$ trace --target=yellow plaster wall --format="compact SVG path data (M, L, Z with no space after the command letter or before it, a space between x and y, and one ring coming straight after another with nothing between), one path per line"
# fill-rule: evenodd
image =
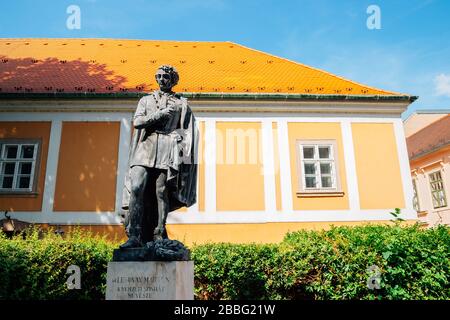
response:
M403 190L401 175L393 124L389 123L352 123L352 131L355 154L355 160L361 209L379 209L404 208L405 204Z
M67 235L75 231L76 230L80 230L84 231L89 232L93 235L99 235L101 236L106 235L107 239L111 241L118 242L125 242L128 238L126 235L124 227L121 225L57 225L59 226L54 225L50 225L46 224L40 226L44 229L51 228L56 230L57 229L64 231L64 234Z
M171 224L167 225L167 229L169 238L181 241L187 245L224 242L233 243L277 243L282 241L286 233L301 230L325 230L329 229L333 226L354 226L368 224L392 224L392 221L382 220L376 221L357 221L335 222L301 222L279 223L236 224ZM66 235L77 229L88 231L94 234L102 235L106 235L108 239L118 243L126 241L127 237L123 226L119 225L62 225L57 228L62 229ZM42 229L52 228L56 228L56 225L41 224ZM414 223L417 221L409 220L404 222L406 226Z
M63 122L55 191L54 211L94 211L98 212L115 210L116 181L120 123L116 122Z
M349 209L346 175L341 130L340 123L306 123L290 122L288 127L290 158L293 205L293 210L342 210ZM338 169L341 186L344 195L340 197L322 197L312 198L299 197L295 194L299 190L298 184L299 174L297 160L297 149L296 140L308 140L313 139L336 140L337 145L338 163Z
M381 223L388 224L392 222L388 221L381 221L353 221L331 222L300 222L278 223L233 224L173 224L167 225L167 229L169 238L178 240L189 245L194 244L201 244L211 242L248 243L276 243L282 241L286 233L301 230L317 230L328 229L332 226L354 226L366 224L379 224Z
M217 135L216 144L216 203L218 211L261 211L265 209L264 194L264 181L262 160L260 155L261 145L261 123L257 122L216 122ZM236 134L233 145L227 130L235 130L230 132L241 132L243 135ZM242 150L238 150L239 142L245 146ZM244 161L239 161L239 156L241 156ZM230 151L234 153L234 157L231 157ZM244 134L248 134L248 138Z

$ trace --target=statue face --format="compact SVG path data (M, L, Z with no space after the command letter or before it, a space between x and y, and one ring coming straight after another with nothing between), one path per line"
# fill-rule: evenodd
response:
M161 69L158 69L155 75L156 80L161 90L165 91L169 90L173 87L172 78L170 74Z

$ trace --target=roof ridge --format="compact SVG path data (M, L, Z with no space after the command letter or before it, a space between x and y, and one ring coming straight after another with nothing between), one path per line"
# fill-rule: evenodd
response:
M388 94L400 96L412 96L409 94L404 94L392 91L385 90L374 87L357 82L332 73L318 68L314 67L286 58L280 57L274 54L269 53L259 50L242 45L238 43L230 42L236 45L240 46L246 49L257 52L274 57L278 59L284 60L288 62L296 64L306 68L311 69L315 71L321 72L330 76L337 78L341 80L350 82L351 83L374 90L380 91Z
M62 38L40 37L35 38L31 37L28 37L26 38L0 38L0 41L11 41L18 40L16 41L37 40L60 40L58 41L64 40L81 41L92 40L99 41L97 40L120 41L136 41L157 42L176 42L181 43L185 42L186 43L233 43L230 41L216 41L182 40L169 40L147 39L134 39L112 38Z

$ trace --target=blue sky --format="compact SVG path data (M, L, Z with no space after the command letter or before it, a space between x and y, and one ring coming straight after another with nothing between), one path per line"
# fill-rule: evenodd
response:
M403 116L409 115L414 109L450 109L450 0L299 0L295 1L173 0L160 1L146 0L16 0L3 2L0 13L0 37L71 37L215 41L230 41L313 66L356 81L383 89L416 95L420 97ZM69 16L66 12L68 5L78 5L81 11L81 30L71 30L66 27L66 21ZM381 29L370 30L365 23L370 16L367 12L368 5L377 5L381 11Z

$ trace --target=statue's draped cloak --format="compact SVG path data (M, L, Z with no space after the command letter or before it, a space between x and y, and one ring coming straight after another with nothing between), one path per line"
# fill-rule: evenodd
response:
M169 188L169 212L173 211L185 206L188 207L192 205L196 202L198 151L198 130L195 118L187 102L187 99L176 97L181 101L180 118L176 125L176 129L167 133L147 128L135 129L134 130L130 147L129 158L122 197L122 207L125 211L124 214L128 216L128 211L130 198L131 182L130 176L131 172L131 167L135 165L141 165L136 158L136 151L145 139L149 139L150 147L150 152L149 157L156 157L151 153L156 153L158 149L157 142L161 140L168 144L168 154L163 156L168 160L167 173L167 180ZM156 93L145 97L157 99ZM128 217L124 217L126 223Z

